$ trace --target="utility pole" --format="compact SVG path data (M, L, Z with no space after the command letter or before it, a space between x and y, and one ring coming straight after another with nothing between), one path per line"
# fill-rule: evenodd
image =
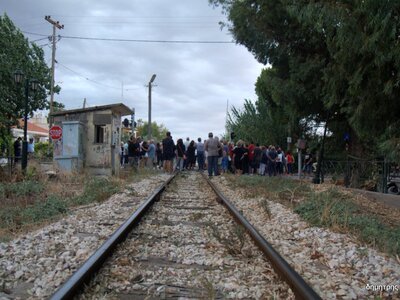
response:
M148 140L151 140L152 136L151 118L151 92L152 84L156 77L156 74L153 74L149 82L148 88L149 86L148 99L149 104L148 111Z
M45 16L45 20L49 22L49 23L53 25L52 44L52 61L51 74L50 101L50 109L49 126L51 129L53 121L51 114L52 116L53 110L54 92L55 72L55 62L56 42L56 28L60 29L64 29L64 25L60 24L59 21L55 21L51 19L51 16Z

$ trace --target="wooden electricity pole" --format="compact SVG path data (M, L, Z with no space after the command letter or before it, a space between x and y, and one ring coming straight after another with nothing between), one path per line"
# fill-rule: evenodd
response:
M60 21L55 21L51 19L51 16L45 16L45 20L49 22L49 23L53 25L52 44L52 62L51 73L50 100L50 105L49 124L49 128L51 128L53 123L53 119L51 115L52 115L53 111L54 91L55 73L55 62L56 42L56 28L61 29L65 27L58 22Z

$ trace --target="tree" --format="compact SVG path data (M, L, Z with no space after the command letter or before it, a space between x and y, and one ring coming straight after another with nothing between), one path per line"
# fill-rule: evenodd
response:
M263 72L258 80L258 90L267 95L262 101L266 102L269 111L282 110L289 113L299 124L319 124L326 121L332 134L332 140L341 141L344 132L352 132L352 146L366 146L365 153L372 153L371 148L380 148L400 158L398 142L400 135L399 117L400 109L399 95L400 87L398 33L400 28L400 3L396 1L385 1L367 0L363 1L335 0L320 1L298 0L246 0L242 1L222 0L209 0L213 5L221 5L231 23L227 24L237 42L247 47L260 62L271 65L271 69Z
M0 19L0 121L0 133L4 136L0 139L5 139L4 134L9 134L9 130L10 126L17 124L17 120L23 117L25 112L25 97L23 85L19 87L15 84L13 75L16 70L21 70L27 78L39 80L39 88L35 93L31 92L28 102L28 115L37 110L46 108L47 102L46 96L49 90L51 77L49 68L46 64L43 50L34 43L29 43L20 30L19 31L5 13Z
M152 138L156 141L160 141L165 137L168 130L163 124L158 125L155 121L151 123L152 127ZM137 136L141 136L142 137L147 138L148 132L148 122L144 122L143 120L139 119L137 122L137 126L136 128L137 132Z

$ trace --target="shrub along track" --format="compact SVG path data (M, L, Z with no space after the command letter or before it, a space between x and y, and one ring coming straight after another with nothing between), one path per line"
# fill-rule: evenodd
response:
M101 298L132 299L180 298L204 298L208 299L235 298L274 298L285 299L294 298L294 294L288 285L282 281L272 268L281 268L280 273L292 288L299 298L317 299L318 295L304 283L297 273L293 274L275 252L274 264L270 264L250 239L243 227L234 222L222 205L218 204L216 198L225 201L223 195L216 195L200 174L192 172L181 174L166 187L159 188L146 203L153 198L158 200L135 228L129 234L128 238L117 247L117 251L105 263L97 275L79 296L83 299ZM92 276L92 272L100 268L100 264L89 267L90 262L97 257L103 262L106 258L104 245L111 242L107 241L57 293L53 295L53 299L63 299L81 291L83 283ZM140 211L145 204L135 212L136 216L143 215ZM259 237L258 244L266 242ZM111 239L118 240L115 233ZM84 275L84 269L89 270L88 274ZM238 214L235 219L241 219ZM258 233L254 230L253 235Z

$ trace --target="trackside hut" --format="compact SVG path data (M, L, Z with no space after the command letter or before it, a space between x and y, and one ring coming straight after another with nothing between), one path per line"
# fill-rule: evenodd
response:
M62 137L58 140L53 141L54 148L53 153L56 166L59 170L69 172L80 172L84 171L94 175L118 175L120 170L119 155L119 146L121 139L121 117L133 114L133 111L123 104L114 104L70 110L66 110L53 113L53 124L62 127Z

